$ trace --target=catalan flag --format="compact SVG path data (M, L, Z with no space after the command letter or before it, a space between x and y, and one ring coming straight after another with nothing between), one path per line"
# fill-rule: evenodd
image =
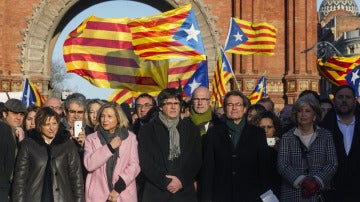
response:
M135 98L143 92L139 92L131 91L127 89L116 89L110 96L109 94L108 100L119 104L124 103L128 103L133 109L135 106ZM156 92L147 93L153 96L157 96L160 92L160 91Z
M179 80L181 86L184 87L189 81L198 68L202 61L196 60L185 60L181 59L183 60L173 60L169 63L168 76L168 80L167 87L172 88L177 88L179 85Z
M217 106L221 107L223 103L223 97L225 96L226 92L226 84L232 77L232 70L230 64L227 59L223 50L221 50L216 64L216 68L214 73L214 77L212 83L212 100L216 101L220 104Z
M129 25L133 39L132 43L135 53L141 58L153 60L158 60L178 58L188 58L200 60L205 60L206 58L204 54L204 47L199 27L194 12L191 7L191 4L189 4L166 12L151 16L133 19L131 21L128 25Z
M274 55L274 51L276 42L276 28L272 25L265 22L257 24L254 24L250 22L236 18L230 18L230 26L225 46L225 52L237 54L248 55L253 54Z
M266 77L264 76L262 76L259 80L255 88L251 94L248 97L251 103L251 105L256 104L260 99L265 98L267 94L266 89Z
M345 85L349 85L353 87L356 93L357 98L360 94L359 92L360 64L360 57L358 56L350 57L334 56L332 57L328 57L324 62L320 57L317 62L319 73L330 82L336 86Z
M30 82L28 78L26 78L24 84L22 99L22 102L26 107L36 105L34 106L42 107L45 100L45 97L42 95L41 94L32 82Z
M70 33L64 44L63 50L63 54L66 65L67 71L71 73L75 73L86 79L94 85L101 88L126 89L134 91L148 92L159 91L167 86L167 76L168 60L154 61L144 61L134 54L132 43L132 37L128 25L129 18L101 18L94 16L90 16L80 25Z
M187 97L191 97L193 92L196 88L200 86L209 87L208 75L208 71L207 62L208 61L204 60L200 62L197 69L190 79L189 79L187 83L184 87L183 89Z

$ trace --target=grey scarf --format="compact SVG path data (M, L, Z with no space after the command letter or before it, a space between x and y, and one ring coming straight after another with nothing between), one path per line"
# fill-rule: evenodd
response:
M110 143L113 138L117 136L119 136L122 141L126 139L127 138L129 134L127 129L125 128L118 128L116 129L114 134L110 134L108 131L104 130L102 126L100 125L98 128L98 134L101 144L104 145ZM109 190L111 191L113 188L112 179L113 177L113 173L115 166L117 162L117 158L119 154L119 148L116 148L115 151L111 157L107 160L106 165L106 172Z
M165 115L162 114L164 113L159 113L159 117L162 123L166 126L169 131L169 153L168 160L173 160L178 157L179 157L181 153L180 146L180 136L178 131L177 128L176 128L179 122L179 117L176 118L176 119L169 121L171 120L166 119Z

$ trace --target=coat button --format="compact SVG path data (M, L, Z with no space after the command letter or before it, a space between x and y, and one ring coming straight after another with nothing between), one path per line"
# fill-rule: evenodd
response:
M236 175L236 172L234 171L233 170L232 175Z
M238 156L235 154L233 154L232 157L235 158Z

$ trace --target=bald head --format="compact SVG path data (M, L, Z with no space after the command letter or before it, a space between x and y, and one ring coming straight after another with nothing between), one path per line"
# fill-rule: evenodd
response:
M192 100L193 108L195 112L200 114L204 113L209 109L210 105L210 92L208 88L201 86L197 88L196 88L193 93L192 96Z
M45 101L43 106L45 107L49 107L53 109L57 114L61 115L62 113L62 103L60 99L53 97L48 98L46 101Z

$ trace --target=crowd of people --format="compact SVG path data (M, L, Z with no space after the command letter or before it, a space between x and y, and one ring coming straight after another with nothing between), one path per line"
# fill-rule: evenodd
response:
M211 94L208 88L202 86L195 89L190 100L184 101L181 92L174 88L167 88L161 91L156 99L146 92L136 98L134 111L125 103L119 104L98 99L88 99L80 93L73 93L63 101L54 97L48 98L42 107L25 107L20 100L10 99L0 105L0 201L30 201L53 202L67 201L112 202L197 202L247 202L266 201L267 194L282 201L340 201L351 202L358 201L360 174L360 106L356 99L354 89L347 85L336 87L333 100L321 98L316 92L309 90L302 92L294 103L285 105L279 113L274 112L274 102L269 98L265 98L252 105L243 93L235 90L227 93L224 98L223 107L212 107L211 102ZM82 123L80 131L74 130L78 121Z

